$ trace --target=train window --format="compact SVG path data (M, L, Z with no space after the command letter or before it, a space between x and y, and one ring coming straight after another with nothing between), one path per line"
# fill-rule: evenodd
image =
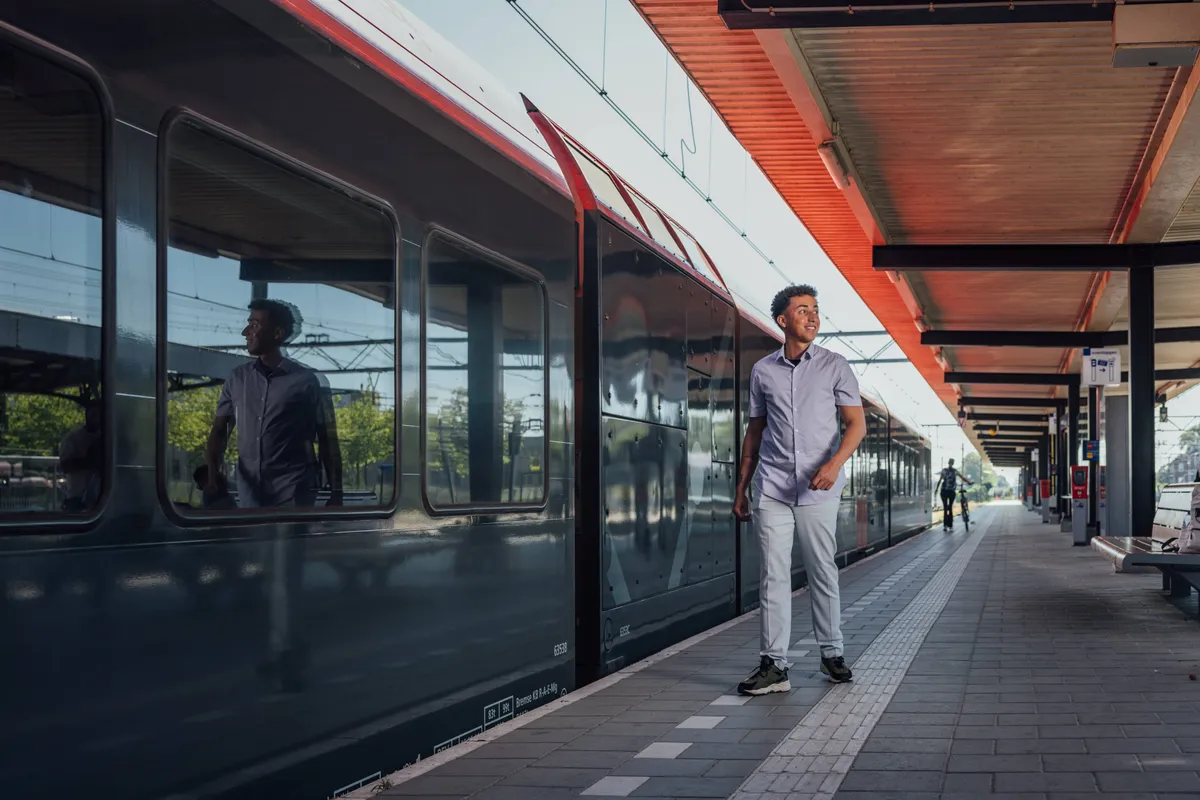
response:
M531 271L445 232L436 229L428 235L423 252L425 286L423 408L424 474L423 483L426 502L431 511L448 513L499 506L511 510L540 507L546 495L547 436L547 304L542 281Z
M717 275L697 241L684 229L675 223L673 227L682 240L691 257L690 262L697 271L715 283L718 282Z
M165 468L161 470L168 499L180 514L227 513L257 509L343 508L355 512L390 507L396 495L396 277L398 270L398 237L395 219L383 205L186 114L169 123L165 133L164 224L170 234L159 267L164 270L165 384Z
M569 140L566 141L571 150L579 167L596 198L638 230L643 230L636 216L609 173L584 153Z
M48 59L0 37L0 519L11 523L54 515L89 516L98 509L106 478L103 368L103 284L105 213L104 161L106 116L99 93L88 80Z
M651 238L666 250L681 260L686 262L687 258L680 250L674 239L657 211L649 205L647 201L634 192L629 193L647 227Z

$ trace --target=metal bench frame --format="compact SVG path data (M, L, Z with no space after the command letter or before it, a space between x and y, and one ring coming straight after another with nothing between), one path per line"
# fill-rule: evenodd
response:
M1182 554L1162 551L1162 545L1179 536L1191 513L1191 496L1196 484L1172 484L1163 489L1150 537L1094 537L1091 541L1092 548L1113 562L1115 572L1143 572L1157 568L1163 575L1163 589L1172 597L1188 597L1193 587L1200 593L1200 554ZM1198 601L1198 615L1200 615L1200 601Z

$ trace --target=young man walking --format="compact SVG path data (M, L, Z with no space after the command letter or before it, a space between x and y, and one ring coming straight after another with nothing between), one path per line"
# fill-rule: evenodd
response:
M784 347L756 363L751 374L749 420L742 451L741 470L733 512L744 522L752 517L747 491L754 478L753 516L761 552L761 658L759 667L738 686L740 693L754 695L790 691L787 654L791 637L791 557L793 537L798 537L808 579L814 629L821 652L821 669L833 682L847 682L853 677L843 658L836 546L836 527L840 494L846 479L842 469L865 435L866 428L857 379L845 358L813 343L821 327L815 288L803 285L790 287L776 294L770 312L785 334ZM845 435L841 434L839 422L846 423Z

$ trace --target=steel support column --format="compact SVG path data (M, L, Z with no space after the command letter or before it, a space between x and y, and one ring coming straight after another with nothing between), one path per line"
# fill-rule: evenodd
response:
M1129 383L1128 390L1129 412L1130 516L1130 536L1150 537L1155 510L1155 416L1154 349L1154 269L1131 269L1128 276L1129 354Z
M1099 475L1099 460L1091 462L1089 472L1088 502L1089 514L1089 531L1092 536L1100 535L1098 523ZM1099 440L1098 428L1100 393L1100 387L1093 386L1088 389L1088 440Z
M1067 446L1066 451L1068 469L1065 478L1064 487L1070 487L1070 472L1069 467L1077 466L1079 462L1079 427L1080 405L1080 386L1071 384L1068 388L1068 419ZM1064 506L1069 515L1071 508L1070 501L1064 501ZM1062 493L1069 493L1069 488Z

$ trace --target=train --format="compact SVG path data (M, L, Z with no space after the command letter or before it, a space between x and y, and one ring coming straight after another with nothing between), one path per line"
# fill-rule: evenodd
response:
M119 3L0 0L0 616L0 795L13 798L330 798L469 738L758 605L759 563L752 527L733 518L732 503L752 365L781 346L780 334L736 303L701 242L537 107L535 99L510 96L412 16L386 0L125 0ZM244 508L210 501L197 477L228 375L246 361L244 330L253 305L289 335L286 357L328 386L327 431L336 434L315 507ZM867 436L850 462L839 513L837 561L844 566L925 530L932 519L929 439L866 392ZM806 580L797 552L793 585Z

